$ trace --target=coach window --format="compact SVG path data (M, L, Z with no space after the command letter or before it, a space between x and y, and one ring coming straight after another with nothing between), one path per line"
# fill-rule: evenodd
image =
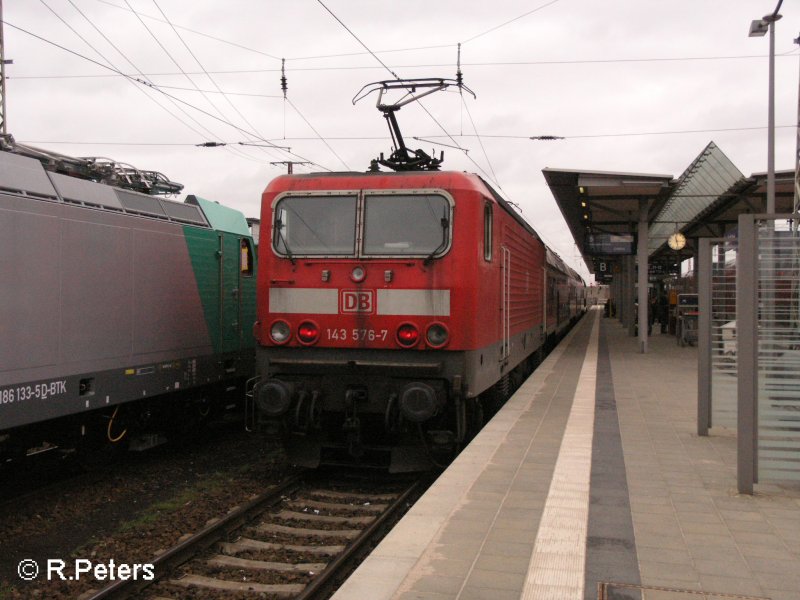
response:
M487 262L492 260L492 245L493 213L492 204L486 203L484 207L484 258Z
M451 205L444 196L436 194L369 194L365 198L363 254L368 255L399 256L438 256L445 253L449 246L451 219Z

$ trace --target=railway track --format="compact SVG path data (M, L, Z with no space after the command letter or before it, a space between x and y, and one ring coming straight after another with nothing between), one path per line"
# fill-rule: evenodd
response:
M145 599L149 600L239 598L288 598L303 600L321 597L330 592L331 586L388 528L405 510L423 487L422 480L409 481L323 480L314 475L302 473L269 490L248 503L211 522L202 530L188 537L153 560L155 579L151 581L121 580L83 598L89 600Z

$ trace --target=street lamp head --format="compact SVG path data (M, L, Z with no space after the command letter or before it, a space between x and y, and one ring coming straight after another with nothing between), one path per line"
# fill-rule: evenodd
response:
M752 21L750 26L749 37L763 37L769 30L771 24L782 18L782 15L779 14L775 13L766 15L761 19Z
M765 35L768 31L769 27L769 22L765 19L760 19L758 20L753 20L751 23L749 33L749 37L761 37Z

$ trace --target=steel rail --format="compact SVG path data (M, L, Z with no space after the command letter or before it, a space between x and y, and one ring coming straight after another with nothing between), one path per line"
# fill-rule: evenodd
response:
M217 542L278 502L288 493L299 487L306 475L304 471L289 478L276 487L265 492L245 505L232 511L218 520L211 523L198 532L157 557L152 562L156 574L154 580L118 580L93 594L84 600L118 600L128 598L157 583L163 576Z
M342 553L338 555L313 579L309 583L293 600L311 600L337 575L341 572L343 566L350 561L387 521L391 517L396 514L406 501L416 490L421 485L421 480L417 480L410 486L380 515L349 544Z

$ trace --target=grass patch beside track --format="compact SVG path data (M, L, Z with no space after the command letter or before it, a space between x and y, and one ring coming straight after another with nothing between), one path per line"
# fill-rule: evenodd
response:
M179 491L174 497L157 502L148 507L135 518L124 522L120 524L118 531L122 533L130 532L147 525L151 525L167 515L188 507L194 502L219 492L230 482L231 473L224 474L216 471L211 475L197 482L190 487ZM247 470L246 465L232 470L237 473L241 473Z

